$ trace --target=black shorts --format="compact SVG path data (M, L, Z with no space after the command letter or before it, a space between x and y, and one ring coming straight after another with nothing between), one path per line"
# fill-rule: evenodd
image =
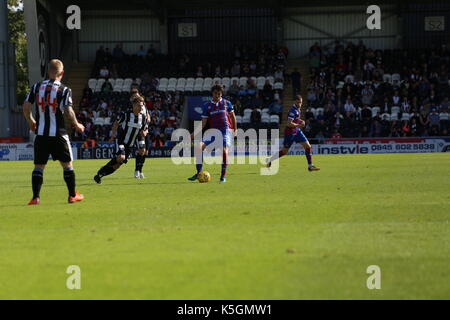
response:
M120 155L125 155L125 159L122 164L126 164L132 153L132 147L127 145L123 144L117 140L116 141L116 148L115 157L119 156Z
M46 165L51 154L53 161L58 160L65 163L73 161L72 150L70 143L69 137L66 135L61 135L54 137L49 137L37 135L35 139L34 144L34 165Z

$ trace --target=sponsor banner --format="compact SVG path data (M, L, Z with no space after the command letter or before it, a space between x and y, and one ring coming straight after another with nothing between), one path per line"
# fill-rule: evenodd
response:
M78 148L78 159L110 159L114 157L115 153L115 148L114 144L110 144L110 146L97 147L93 148ZM153 147L148 150L148 158L169 157L171 156L171 151L173 147ZM136 154L132 151L132 155Z
M34 160L34 143L10 143L8 144L0 144L0 161L15 161L26 160L30 161ZM77 147L72 144L72 152L74 160L76 160L78 151ZM48 158L51 159L51 156Z
M412 153L435 152L450 152L450 138L418 138L396 139L385 138L381 139L353 139L325 140L326 143L318 145L312 145L313 153L318 154L355 154L378 153ZM288 154L293 155L304 155L303 147L299 144L294 144L290 149Z

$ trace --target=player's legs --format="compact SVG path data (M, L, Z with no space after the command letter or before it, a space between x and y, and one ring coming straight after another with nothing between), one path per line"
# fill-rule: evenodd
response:
M206 143L204 142L200 142L195 148L195 155L196 167L197 173L192 176L193 177L188 178L188 180L193 181L197 180L197 175L202 171L203 165L203 151L206 147Z
M37 136L34 143L34 163L35 167L32 173L32 185L33 197L29 204L30 205L35 205L40 203L40 193L43 182L43 175L45 167L48 161L50 155L49 148L49 142L46 138L41 136Z
M72 161L66 162L60 161L60 163L63 168L63 176L67 186L69 195L68 202L71 203L80 201L84 200L84 195L80 194L76 191L76 182L75 173L73 167L73 163Z
M279 152L273 154L270 158L266 160L267 162L267 167L271 167L271 163L275 160L280 158L287 154L290 148L294 141L294 137L291 135L285 135L283 143L283 147L279 150Z
M317 171L321 169L317 167L312 163L312 148L308 140L305 137L306 141L300 141L299 143L301 144L305 151L305 155L308 163L308 170L311 171Z
M138 152L136 156L135 171L135 178L144 178L142 171L146 158L147 151L144 140L140 140L138 143Z
M225 181L226 183L226 178L228 162L228 157L229 147L231 146L232 140L232 136L231 132L228 131L223 137L223 155L222 168L220 182L224 183Z
M122 164L127 163L128 156L130 155L131 149L128 147L123 146L125 145L119 145L117 149L116 156L112 159L104 166L99 170L94 178L97 184L101 184L101 178L110 175L120 168Z

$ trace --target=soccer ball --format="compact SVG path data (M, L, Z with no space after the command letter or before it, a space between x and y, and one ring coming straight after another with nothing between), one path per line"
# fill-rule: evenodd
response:
M211 176L209 172L205 171L203 171L198 174L198 181L201 183L206 183L210 181L211 180Z

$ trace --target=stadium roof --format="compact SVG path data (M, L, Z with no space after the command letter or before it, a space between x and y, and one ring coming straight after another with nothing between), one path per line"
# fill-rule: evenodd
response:
M165 8L170 9L208 8L239 8L243 7L274 8L298 7L307 6L327 6L336 5L336 1L328 0L257 0L259 1L251 0L244 1L240 0L229 0L225 1L221 0L186 0L182 1L178 0L132 0L122 1L100 0L93 1L91 0L61 0L56 3L64 7L74 4L79 5L82 9L97 10L101 9L122 10L130 9L134 10L138 7L158 11ZM340 0L339 5L369 5L374 4L369 1L353 0ZM405 1L397 0L378 0L376 4L400 4ZM410 0L409 3L421 1Z

